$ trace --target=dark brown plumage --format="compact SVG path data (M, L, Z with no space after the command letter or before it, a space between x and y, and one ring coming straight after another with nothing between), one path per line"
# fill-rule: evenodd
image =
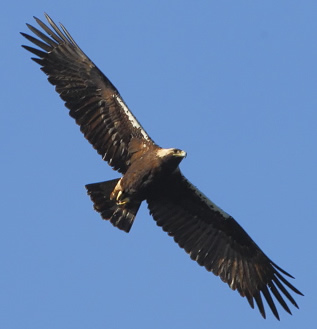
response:
M234 290L238 290L241 296L246 297L253 309L255 301L262 316L266 317L262 299L263 295L276 318L280 319L272 296L276 299L288 313L292 313L285 301L287 300L299 308L287 289L302 295L297 289L286 280L285 276L292 277L275 264L266 256L237 222L229 215L214 204L183 176L178 166L187 153L177 149L163 149L156 145L129 110L117 90L107 78L80 49L65 28L61 24L61 29L46 15L50 28L37 18L35 20L45 33L27 24L29 28L38 38L22 33L23 36L40 48L22 46L38 57L32 59L41 65L41 69L47 74L49 82L56 86L57 91L86 138L108 164L123 175L120 179L85 185L96 209L102 217L124 231L129 232L142 201L146 200L151 214L156 221L190 256L194 260L219 277Z

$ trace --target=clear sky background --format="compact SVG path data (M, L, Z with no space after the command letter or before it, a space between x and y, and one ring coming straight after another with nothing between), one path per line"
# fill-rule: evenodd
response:
M0 329L105 328L109 329L130 328L312 328L316 326L316 279L317 119L317 1L165 1L14 1L2 3L1 20L1 137ZM43 19L44 10L56 21L64 24L80 46L117 87L130 108L153 139L162 147L178 147L187 151L188 155L181 165L184 174L212 200L235 218L272 260L295 276L294 284L306 297L295 296L301 310L291 308L293 317L280 308L281 323L268 312L268 320L263 320L258 311L250 308L247 301L231 290L217 277L197 265L154 222L143 204L130 234L119 231L93 211L91 202L84 189L85 184L118 177L85 140L45 76L20 45L29 43L19 35L20 30L27 33L26 22L34 24L33 15Z

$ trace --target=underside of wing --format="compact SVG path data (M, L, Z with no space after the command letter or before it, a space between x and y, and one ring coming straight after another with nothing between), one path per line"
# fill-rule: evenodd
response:
M273 298L278 301L287 312L291 312L285 300L290 301L294 306L298 307L295 301L288 291L286 287L298 294L302 294L287 281L283 275L292 277L276 265L265 255L244 230L233 218L218 207L208 199L196 188L178 171L173 176L165 185L152 192L147 200L150 212L158 224L189 254L191 258L219 277L234 290L238 290L241 296L246 297L253 309L255 301L262 316L266 316L262 298L264 297L276 318L280 319Z
M48 75L49 82L56 86L56 90L65 102L66 107L70 110L70 114L76 121L84 135L102 157L115 169L124 174L128 167L131 155L129 151L129 145L132 139L140 139L139 145L153 144L153 142L126 105L117 90L110 81L83 52L78 46L62 24L60 28L46 15L50 28L38 19L34 18L43 31L26 24L36 37L23 33L22 35L38 47L22 46L26 49L37 56L33 60L41 65L41 69Z

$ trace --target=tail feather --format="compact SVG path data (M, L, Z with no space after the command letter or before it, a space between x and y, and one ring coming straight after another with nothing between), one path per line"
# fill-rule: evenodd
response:
M117 183L118 183L119 179L115 179L109 181L97 183L90 184L86 185L87 192L94 204L94 209L99 212L102 218L106 220L110 220L113 225L126 232L129 232L141 203L141 201L131 202L122 205L118 205L114 200L110 200L110 195Z

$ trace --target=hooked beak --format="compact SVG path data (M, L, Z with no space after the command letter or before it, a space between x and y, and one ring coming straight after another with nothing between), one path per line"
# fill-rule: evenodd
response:
M187 153L185 151L181 150L182 151L175 152L173 155L173 156L185 158L187 155Z

